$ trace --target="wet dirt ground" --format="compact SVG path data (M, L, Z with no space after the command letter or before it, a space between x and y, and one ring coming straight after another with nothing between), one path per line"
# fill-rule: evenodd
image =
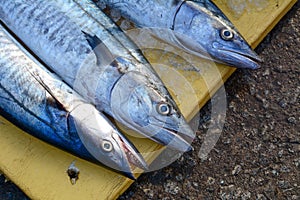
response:
M196 139L193 143L194 151L184 154L180 159L164 169L143 175L119 198L120 200L131 199L218 199L300 199L300 3L298 2L293 8L279 23L260 45L256 50L264 60L261 68L257 70L237 70L225 84L227 96L227 109L225 126L218 142L205 161L198 158L198 153L210 121L211 106L209 102L201 111L201 121ZM23 199L28 199L14 184L6 180L4 176L0 175L0 200Z

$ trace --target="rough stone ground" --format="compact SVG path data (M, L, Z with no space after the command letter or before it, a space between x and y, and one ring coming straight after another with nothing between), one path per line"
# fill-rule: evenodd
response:
M171 199L263 199L300 199L300 2L293 8L267 37L257 49L257 51L265 61L261 69L253 71L249 70L237 70L225 85L227 94L228 108L225 126L220 139L206 161L201 161L197 155L203 140L206 128L210 121L210 102L201 111L202 120L196 140L193 144L195 151L186 154L170 166L158 171L142 175L119 199L162 199L166 200ZM4 176L0 175L0 199L27 199L11 181L5 182Z
M193 144L195 151L188 153L170 166L159 171L142 175L120 199L208 199L300 199L300 3L298 3L267 37L259 47L257 51L264 60L261 69L253 71L249 70L237 70L225 85L227 94L228 108L225 126L220 139L214 149L209 155L208 160L203 162L198 158L198 154L210 116L210 104L206 105L201 112L202 119L207 119L201 122L196 140Z

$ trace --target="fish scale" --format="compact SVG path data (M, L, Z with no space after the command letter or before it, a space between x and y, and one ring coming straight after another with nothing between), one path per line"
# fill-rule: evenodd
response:
M143 169L147 169L147 165L137 150L111 123L103 114L96 110L95 106L88 103L72 89L45 68L36 60L7 32L0 25L0 110L0 114L6 117L20 127L34 136L58 147L68 151L80 157L97 163L101 163L113 169L123 173L130 178L134 178L131 171L130 163ZM111 150L106 150L107 144Z
M36 84L29 74L26 71L24 66L20 66L18 60L25 60L23 55L19 55L18 49L16 49L14 45L9 44L7 39L0 34L0 42L1 46L0 46L3 51L10 50L5 54L1 53L0 65L1 83L0 83L2 88L9 92L10 96L16 101L18 99L18 104L25 108L31 113L40 113L44 111L43 105L45 104L45 92L39 92L43 91L42 86ZM49 116L46 111L43 116L46 120L42 120L40 116L34 115L41 121L49 126L52 123L47 123L47 118L49 121ZM30 98L19 98L19 94L23 94ZM11 84L6 84L7 80L11 80ZM56 126L57 130L59 130L61 126ZM29 89L33 86L34 90ZM34 102L31 100L34 99Z
M195 135L187 123L164 85L152 67L144 57L134 43L102 12L89 0L72 1L56 0L44 1L40 0L34 1L16 0L10 1L9 7L16 7L15 13L23 6L17 3L24 3L27 7L17 15L7 11L6 4L1 3L5 0L0 0L0 16L2 21L47 65L61 78L89 102L95 104L98 109L111 116L124 125L155 141L181 151L186 151L191 149L190 143ZM27 10L31 10L31 6L37 9L44 9L43 15L38 18L34 16L29 16ZM26 19L23 23L17 24L16 18ZM42 2L46 6L34 6Z
M6 36L0 35L1 50L0 68L1 80L1 87L10 93L10 94L15 100L18 99L18 95L22 94L30 98L19 98L19 104L26 108L31 113L40 113L44 111L46 103L45 99L49 98L49 96L46 96L46 92L39 92L43 91L43 87L35 83L34 79L27 73L24 65L29 65L31 65L24 56L25 55L20 55L20 51L16 46L11 44ZM44 112L46 119L50 120L48 123L47 120L43 120L39 117L35 116L52 128L58 133L62 133L60 126L53 127L51 121L51 114L52 109L49 109L49 112ZM12 84L3 83L8 79L3 77L8 77L9 80L11 80ZM19 60L23 60L25 64L20 66ZM34 102L31 100L34 99Z
M142 54L138 47L122 32L120 28L115 25L111 19L107 17L104 13L100 12L95 4L88 0L76 1L67 1L71 5L66 6L64 1L58 0L55 1L60 8L72 19L77 19L72 22L77 24L80 28L86 32L97 35L101 39L106 38L102 42L106 45L108 49L113 49L113 53L130 59L134 59L138 62L145 64L148 62ZM151 73L156 73L150 67ZM82 8L86 11L84 12L78 8ZM90 14L86 12L92 13ZM73 7L71 8L67 7Z
M116 26L112 26L110 21L105 19L108 17L101 16L101 11L92 16L82 11L78 5L81 1L77 3L74 1L69 1L67 6L66 2L61 0L57 0L52 2L45 2L42 4L38 1L31 1L30 4L26 1L18 1L18 3L11 2L3 5L3 11L7 10L6 7L13 7L16 9L13 13L8 13L10 19L15 25L15 29L21 30L19 35L25 42L30 41L31 42L26 44L30 47L35 47L34 52L51 68L70 85L73 86L77 75L82 63L88 58L92 50L81 31L82 30L96 34L101 38L107 38L103 41L108 49L114 49L114 54L133 59L139 58L144 64L146 61L143 56L135 57L131 57L132 54L127 52L133 51L137 49L134 45L128 46L132 49L125 49L121 42L120 43L115 35L120 36L124 35ZM27 16L27 10L31 10L32 6L37 8L35 9L43 12L44 16ZM110 33L106 28L101 25L102 19L106 25L110 22ZM86 9L97 9L93 3L87 3L91 7ZM42 34L44 29L50 29L46 34ZM113 79L106 78L105 82L112 82ZM88 99L93 103L94 95ZM108 92L99 92L105 94L102 96L108 96ZM100 23L90 23L96 21L92 20L95 19ZM18 19L23 19L19 24ZM154 79L153 82L157 82L159 81ZM25 2L25 7L21 2ZM104 103L108 101L106 100L101 102ZM130 44L130 42L126 42L125 44ZM89 93L93 94L94 90ZM63 67L65 66L69 66L69 68ZM150 73L154 73L152 69ZM24 10L21 12L18 10ZM54 34L56 38L53 38ZM106 70L104 67L102 70ZM36 6L38 3L39 7ZM134 70L139 70L138 68Z
M254 69L258 68L261 61L259 57L251 48L242 36L220 9L217 8L211 0L149 0L145 1L135 0L98 0L101 4L105 4L111 9L120 12L122 16L132 21L138 27L151 29L151 34L170 45L178 47L184 50L188 53L217 62L240 68L249 68Z
M121 10L123 14L124 13L132 13L132 15L127 14L126 17L135 22L137 22L137 19L140 18L144 20L145 22L147 21L153 23L153 27L171 27L172 25L172 20L176 12L176 8L178 4L183 1L173 0L163 1L153 0L149 1L149 0L140 1L140 0L99 0L99 1L104 3L108 5L110 7L117 10ZM142 27L143 23L136 23L137 27ZM167 12L156 12L159 10L167 10Z
M45 51L52 56L47 56L39 55L41 59L47 63L49 59L53 59L55 57L60 57L62 51L66 53L66 54L70 54L70 58L77 57L79 59L64 59L60 60L62 66L80 66L80 63L82 63L85 56L82 52L86 52L88 53L92 51L88 45L83 37L79 27L78 27L73 23L65 23L71 20L64 14L54 7L52 4L48 3L41 4L41 3L37 1L33 1L28 4L27 5L25 0L25 4L21 3L16 3L14 6L13 2L3 6L12 7L16 9L11 15L13 21L20 27L22 31L26 32L31 35L31 40L34 41L34 38L38 38L41 37L47 39L39 41L46 41L43 43L39 43L38 40L35 44L39 47L39 51ZM56 69L58 74L62 75L66 75L66 82L72 85L76 76L76 70L68 71L61 67ZM31 8L36 7L35 11L39 11L43 14L47 13L46 17L39 17L34 15L30 18L39 23L28 23L28 11L33 9ZM53 48L46 43L47 40L53 41L52 45L58 45L60 49L57 48ZM47 34L42 34L43 27L46 27L48 30ZM68 31L72 32L73 37L69 37L69 33ZM36 30L36 31L28 33L31 30ZM60 30L67 30L64 32ZM17 14L12 14L15 12ZM73 74L68 74L71 72Z

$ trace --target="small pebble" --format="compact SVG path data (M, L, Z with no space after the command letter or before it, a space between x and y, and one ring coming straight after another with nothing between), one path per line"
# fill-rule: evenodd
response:
M296 118L294 117L289 117L287 120L289 123L296 124Z
M264 92L266 96L269 95L270 91L269 90L265 90Z
M294 163L296 167L300 169L300 158L296 159L294 159Z
M222 143L226 145L231 144L231 140L232 139L229 138L225 139L226 140Z
M278 176L279 175L278 171L274 170L271 171L274 176Z
M268 108L269 107L269 103L266 99L262 99L263 106L264 108Z
M292 196L292 200L299 200L300 198L300 196L294 195Z
M181 190L180 189L175 183L170 181L171 182L167 182L165 185L165 191L169 193L174 195L179 194L177 193Z
M278 156L280 159L283 155L284 151L282 150L281 149L278 153Z
M281 108L286 108L287 106L287 102L283 99L278 102L280 103L278 103Z
M183 179L183 178L182 174L179 174L175 177L177 181L182 181Z
M193 186L197 188L197 187L200 185L196 182L191 183L193 184Z
M208 177L207 184L210 185L214 184L215 183L215 179L211 177Z
M143 189L143 191L149 198L153 198L154 196L154 194L152 190L148 188L144 188L146 189Z
M249 91L251 96L254 96L256 92L256 89L254 87L250 87Z
M262 75L265 76L269 76L270 74L270 70L268 69L266 69L263 73Z
M282 180L283 181L278 181L278 187L282 189L287 189L289 186L289 182Z
M243 168L239 165L236 165L232 171L232 175L237 175L242 169Z
M290 172L290 169L286 166L282 166L280 170L280 172L286 173Z
M241 196L241 199L243 200L247 200L251 198L251 193L248 191L244 192Z
M259 200L267 200L267 198L262 194L258 194L256 199Z

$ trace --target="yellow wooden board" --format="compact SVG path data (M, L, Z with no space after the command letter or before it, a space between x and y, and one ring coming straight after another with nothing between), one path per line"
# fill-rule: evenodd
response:
M111 171L80 159L36 139L23 132L10 123L6 120L0 117L0 170L10 179L20 187L27 195L33 199L70 199L74 200L79 199L115 199L128 188L133 181ZM256 47L266 35L292 6L297 0L263 0L255 1L237 0L215 0L215 2L232 21L242 34L253 47ZM199 59L199 63L195 57L195 62L198 68L201 69L201 76L197 73L192 71L182 72L183 76L188 80L193 90L193 98L189 93L181 94L177 94L175 88L170 88L184 115L190 120L207 101L210 97L234 71L234 68L225 67L220 65L216 68L210 67L211 63ZM146 139L138 139L132 139L140 152L150 152L158 149L161 147ZM71 184L69 178L66 173L67 168L73 160L76 160L76 165L80 170L80 174L79 179L75 185ZM154 51L148 52L144 52L152 63L157 59L158 53ZM155 153L147 155L146 159L149 163L155 158L160 151L156 151ZM240 4L244 4L246 7L237 11L230 6ZM167 76L161 78L167 82L169 81ZM161 53L159 59L164 59Z

